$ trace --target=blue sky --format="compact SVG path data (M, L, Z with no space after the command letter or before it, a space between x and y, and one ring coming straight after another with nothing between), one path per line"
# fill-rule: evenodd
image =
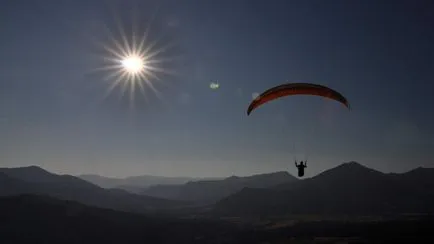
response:
M434 61L433 2L429 1L341 1L238 0L202 1L197 0L173 1L25 1L1 1L0 10L0 54L0 166L7 167L38 165L55 172L72 174L93 173L119 177L144 174L172 176L217 176L244 175L286 170L294 174L294 151L299 159L309 158L306 175L311 176L346 161L355 161L382 171L402 172L419 166L434 167L433 91ZM161 54L161 58L171 58L171 62L160 63L161 68L175 72L152 82L162 95L161 100L148 89L145 98L136 96L132 110L127 97L119 99L120 89L116 88L107 98L103 96L110 83L103 80L104 72L89 72L101 66L101 57L110 55L94 42L110 43L104 28L116 32L116 14L129 35L134 9L138 15L139 32L150 26L150 39L158 40L157 47L165 47L169 42L175 45ZM315 97L293 96L274 101L245 116L253 94L286 82L311 82L328 86L339 91L348 98L353 108L350 112L336 102ZM210 82L219 82L220 88L216 90L209 89Z

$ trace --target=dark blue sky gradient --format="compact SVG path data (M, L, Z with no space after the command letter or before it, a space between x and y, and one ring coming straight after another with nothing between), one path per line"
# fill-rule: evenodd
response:
M92 173L118 177L143 174L174 176L218 176L241 175L286 170L295 174L293 164L294 148L298 159L309 157L308 177L346 161L353 160L382 171L400 172L419 166L434 167L433 93L434 89L434 5L432 1L343 1L235 0L131 1L96 1L86 0L64 1L35 1L13 0L0 2L0 166L9 167L37 164L55 172L75 174ZM118 99L120 89L115 89L109 97L103 100L108 84L101 78L106 74L89 72L101 65L99 57L105 55L93 41L109 42L103 26L116 31L114 14L118 14L127 32L133 17L132 10L136 10L141 20L139 24L145 28L156 15L150 26L150 38L160 38L160 47L172 41L176 46L161 55L178 58L160 65L168 70L176 71L177 75L166 75L154 84L164 97L160 100L149 91L146 99L136 97L134 110L129 107L128 98ZM334 101L302 96L289 97L264 105L247 117L246 110L253 94L285 82L311 82L329 86L341 92L350 100L353 110L349 111ZM220 82L220 88L214 91L208 87L211 82Z

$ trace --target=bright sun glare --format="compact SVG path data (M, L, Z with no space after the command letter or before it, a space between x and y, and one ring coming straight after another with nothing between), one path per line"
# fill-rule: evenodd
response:
M155 94L158 98L162 99L161 95L155 86L164 82L158 74L175 74L162 67L163 62L173 61L167 54L170 44L162 45L161 41L158 37L154 36L157 39L151 40L149 30L149 26L145 28L140 28L133 23L130 34L126 33L125 27L118 21L117 25L120 36L117 36L107 25L105 29L108 33L109 41L105 40L98 43L105 50L105 55L102 57L105 63L102 67L95 69L107 72L105 78L109 83L104 98L108 96L115 88L119 87L121 92L122 97L128 92L130 103L132 105L137 90L147 99L147 92L150 91Z
M121 62L126 71L132 74L134 74L138 73L142 71L147 67L145 67L145 63L146 61L142 58L138 56L134 55L124 58Z

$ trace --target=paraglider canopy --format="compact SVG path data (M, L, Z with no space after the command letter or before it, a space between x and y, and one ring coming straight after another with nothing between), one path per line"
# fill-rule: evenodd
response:
M349 109L350 107L348 100L344 96L338 92L330 88L321 85L308 83L289 83L273 87L267 90L254 99L249 106L247 111L247 115L250 115L250 113L261 105L279 98L291 95L310 95L319 96L331 99L337 101L341 103Z
M350 105L347 99L343 95L336 91L328 87L316 84L306 83L288 83L273 87L267 90L255 98L250 104L247 110L247 115L250 115L251 112L256 109L260 106L264 104L279 98L292 95L309 95L318 96L334 100L342 104L350 110ZM298 165L294 154L295 165L298 169L298 176L300 177L304 176L304 168L306 168L307 156L306 157L304 165L302 160ZM294 153L295 151L295 143L294 145Z

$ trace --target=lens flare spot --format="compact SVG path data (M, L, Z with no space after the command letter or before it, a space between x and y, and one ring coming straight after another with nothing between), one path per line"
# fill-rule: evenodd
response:
M210 88L214 90L219 88L220 87L219 83L213 82L211 83L210 84Z

